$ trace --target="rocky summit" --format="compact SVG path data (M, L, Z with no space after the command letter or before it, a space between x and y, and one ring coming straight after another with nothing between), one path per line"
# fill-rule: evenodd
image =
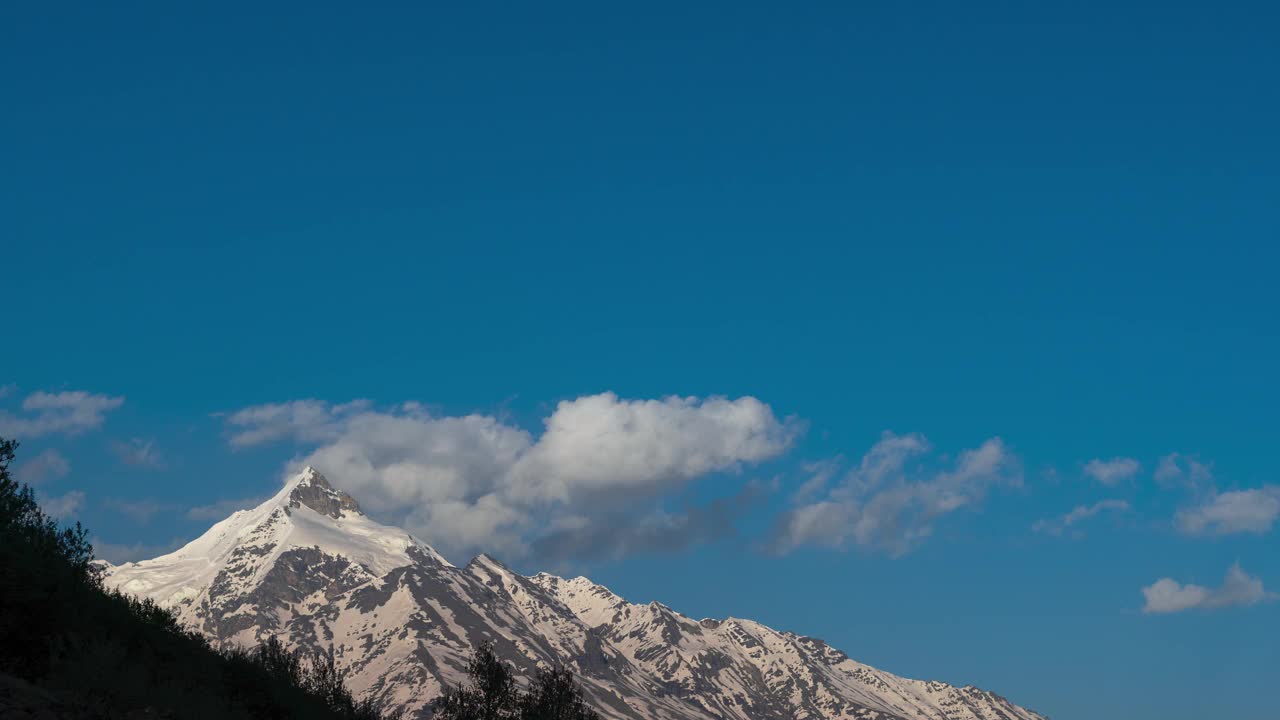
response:
M218 644L252 646L271 635L305 651L333 647L354 692L418 719L430 717L430 702L447 686L463 679L465 663L475 645L486 640L524 676L555 663L565 663L577 673L591 704L606 718L693 720L723 719L1044 720L1042 716L981 688L902 678L858 662L820 640L777 630L741 618L693 620L659 603L633 604L583 577L566 579L544 573L524 577L484 554L460 568L402 530L377 523L362 513L358 503L308 467L259 507L234 513L176 552L145 561L102 568L107 586L154 600Z

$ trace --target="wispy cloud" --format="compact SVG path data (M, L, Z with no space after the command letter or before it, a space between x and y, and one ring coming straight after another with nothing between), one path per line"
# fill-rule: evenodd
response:
M46 449L20 465L15 472L16 477L20 481L33 486L52 480L63 478L70 472L70 463L61 453L53 449Z
M176 506L172 504L151 499L128 500L116 498L107 498L102 501L102 506L109 510L120 513L132 519L139 524L147 524L155 514L174 510Z
M1214 493L1197 506L1179 511L1176 517L1177 527L1184 533L1194 535L1225 535L1242 533L1263 534L1270 531L1280 516L1280 485L1266 485L1261 488Z
M153 558L174 551L184 544L181 539L175 538L167 543L152 544L144 543L122 544L109 543L95 537L91 541L95 556L115 564Z
M163 469L165 465L164 459L155 445L155 441L150 439L133 438L129 442L113 441L111 445L111 449L118 459L127 464L133 466L152 469Z
M65 391L56 393L36 392L27 396L22 403L23 414L19 415L0 410L0 436L19 438L33 438L55 433L73 435L101 427L106 413L119 407L124 401L124 397L113 397L81 391Z
M269 496L257 496L250 498L222 500L214 503L193 507L185 512L187 519L205 521L219 521L239 510L255 507L266 500Z
M1033 524L1032 529L1037 532L1041 532L1057 536L1061 536L1080 522L1104 512L1119 512L1128 511L1131 506L1127 501L1111 499L1098 502L1092 505L1080 505L1058 518L1040 520Z
M1246 606L1277 599L1277 594L1266 591L1261 580L1247 574L1236 562L1227 572L1222 585L1215 589L1192 584L1184 585L1170 578L1164 578L1142 589L1145 600L1143 612L1148 614L1173 613L1194 609L1209 609L1236 606Z
M1084 469L1085 475L1107 486L1113 486L1136 475L1142 466L1136 459L1125 457L1116 457L1109 459L1094 459L1085 464Z
M821 495L829 486L831 482L840 472L844 459L841 455L825 460L805 463L800 467L810 477L794 492L793 501L803 503Z
M370 401L360 399L337 405L314 399L305 399L280 403L271 403L244 408L228 415L225 422L233 429L228 442L234 448L248 447L288 438L305 443L335 440L343 434L345 418L370 408Z
M1000 438L991 438L978 447L961 453L951 467L938 468L911 464L924 458L932 449L925 437L919 434L897 435L887 431L862 459L858 466L848 471L834 487L819 495L811 486L815 481L807 482L796 499L799 505L779 518L769 545L774 552L785 553L807 544L840 549L858 547L900 556L910 551L930 536L937 518L983 501L989 488L1000 485L1019 486L1022 480L1021 465ZM821 467L816 478L830 469Z
M85 492L74 490L58 496L41 496L37 498L42 509L50 516L60 520L64 520L75 516L83 509L85 502Z

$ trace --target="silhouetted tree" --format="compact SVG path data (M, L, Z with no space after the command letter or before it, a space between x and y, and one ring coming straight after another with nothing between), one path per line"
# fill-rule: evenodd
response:
M446 690L433 706L439 720L598 720L598 715L586 705L571 671L562 666L549 670L539 671L528 692L521 693L518 689L510 666L498 658L492 644L485 642L477 648L466 669L471 682L464 686L460 684Z
M304 662L301 651L289 651L277 637L271 636L254 650L253 659L270 673L281 681L306 689L311 695L321 700L332 711L339 716L356 720L374 720L389 718L374 700L357 701L345 685L345 673L337 664L333 648L329 647L325 652L316 654Z
M299 686L303 686L302 673L302 663L299 653L288 650L276 636L271 636L254 650L254 656L257 662L276 678Z
M47 673L52 654L59 646L49 644L58 631L58 620L80 587L97 579L88 572L93 549L87 540L87 533L78 523L71 528L60 528L55 520L44 513L36 501L32 489L12 476L10 469L19 443L0 438L0 597L4 600L0 615L0 648L10 649L0 655L0 670L9 670L31 680Z
M71 566L73 570L86 574L89 563L92 559L92 546L87 540L87 532L78 522L72 527L60 529L56 521L41 510L30 487L12 477L9 468L18 446L16 441L0 438L0 530L8 540L22 544L25 552L48 557L55 556Z
M562 665L552 669L539 671L527 693L519 699L519 720L598 720L598 714L586 705L579 687L575 680L572 672Z
M445 690L444 694L435 702L435 715L442 720L507 720L516 717L519 698L510 667L497 657L492 644L487 642L480 645L466 666L470 682L466 687L460 684Z

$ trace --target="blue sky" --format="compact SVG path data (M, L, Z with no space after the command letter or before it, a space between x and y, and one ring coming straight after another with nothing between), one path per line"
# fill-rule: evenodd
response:
M1280 110L1275 9L1263 4L1079 3L1057 8L1011 3L742 4L409 8L112 5L6 7L0 14L3 172L0 176L0 295L5 311L0 430L21 437L25 476L119 559L158 551L197 535L222 512L268 493L292 461L363 457L362 499L462 560L487 547L521 569L585 572L635 601L658 599L693 616L743 616L824 638L856 658L901 674L982 685L1059 719L1266 719L1275 711L1262 689L1280 681L1280 577L1276 266ZM468 452L423 456L434 441ZM605 427L616 445L581 434Z

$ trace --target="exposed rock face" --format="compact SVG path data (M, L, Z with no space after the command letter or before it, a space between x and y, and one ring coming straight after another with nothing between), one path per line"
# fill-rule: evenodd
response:
M539 667L564 661L579 675L590 702L607 718L690 720L771 720L857 718L868 720L1044 720L1041 716L980 689L904 679L858 663L819 640L774 630L745 619L693 620L658 603L634 605L582 577L569 580L546 574L525 578L484 554L458 569L428 546L397 529L379 525L362 514L356 502L309 468L259 508L234 514L179 551L161 558L102 569L108 585L154 599L218 643L252 645L274 634L295 648L332 648L348 672L351 689L416 717L430 717L429 703L446 686L462 679L471 648L486 640L525 677Z
M322 475L311 468L307 468L299 479L289 496L289 508L296 508L305 506L321 514L336 519L341 519L345 512L360 513L360 509L356 501L344 492L335 490Z

